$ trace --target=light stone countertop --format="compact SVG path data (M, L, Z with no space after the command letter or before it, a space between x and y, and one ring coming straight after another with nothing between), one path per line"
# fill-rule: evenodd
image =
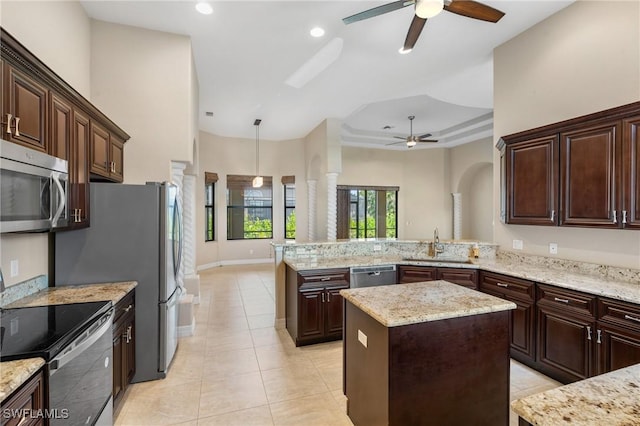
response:
M138 285L136 281L129 281L125 282L107 283L50 287L16 301L4 307L11 308L65 304L102 301L111 301L114 305Z
M446 281L439 280L426 282L341 290L340 293L346 300L366 313L386 327L393 327L467 316L510 310L517 308L514 303L466 288Z
M43 358L30 358L29 359L25 359L10 361L0 363L0 401L3 401L24 383L46 363Z
M640 425L640 363L632 366L594 377L520 399L512 402L511 407L516 414L535 426L555 426L564 425L587 426L623 426Z
M319 256L299 259L284 259L284 262L296 271L320 269L370 266L381 265L405 265L462 268L469 268L498 273L551 285L638 304L640 304L640 282L635 283L615 278L605 278L570 268L563 269L560 262L558 267L550 268L544 265L504 259L475 259L468 263L457 263L447 262L445 258L440 262L427 262L403 260L405 258L398 256L363 256L332 258Z

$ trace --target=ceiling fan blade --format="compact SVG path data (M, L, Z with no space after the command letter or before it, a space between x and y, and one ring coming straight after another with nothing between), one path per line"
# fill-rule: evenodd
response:
M450 12L467 17L494 23L498 22L505 14L505 13L484 4L470 0L454 0L449 4L444 6L444 9Z
M419 139L425 138L433 135L431 133L428 133L424 134L416 137Z
M438 142L438 140L428 139L418 139L417 142L430 143L434 143Z
M406 144L406 141L401 141L403 142L395 142L387 144L384 145L387 146L402 144Z
M405 142L407 138L405 137L397 136L393 136L393 138L405 140Z
M404 51L412 50L419 37L426 22L426 19L421 18L416 15L415 14L407 34L403 48Z
M415 3L415 1L409 0L400 0L394 2L379 6L350 16L343 19L344 24L350 24L359 21L371 18L377 16L400 9Z

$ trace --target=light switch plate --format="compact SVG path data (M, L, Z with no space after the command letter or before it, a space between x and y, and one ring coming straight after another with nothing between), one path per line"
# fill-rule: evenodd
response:
M556 243L549 243L549 253L552 254L558 254L558 244Z
M513 243L513 249L518 250L522 250L523 248L523 241L521 240L515 240L514 238Z
M360 330L358 330L358 341L366 348L368 344L368 339L366 334L365 334Z
M15 277L19 275L19 264L18 260L11 260L10 264L11 276L11 277Z
M381 245L379 244L377 244L373 246L373 250L376 251L381 251Z

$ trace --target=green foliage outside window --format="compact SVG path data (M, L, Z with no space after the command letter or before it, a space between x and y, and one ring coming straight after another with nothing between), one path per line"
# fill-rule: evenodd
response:
M285 226L285 238L289 239L293 239L295 238L296 226L296 219L295 210L292 210L290 214L287 216Z

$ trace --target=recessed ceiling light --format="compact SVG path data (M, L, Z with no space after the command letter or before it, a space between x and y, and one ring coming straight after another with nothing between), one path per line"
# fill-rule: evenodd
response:
M213 13L213 9L211 5L207 2L206 1L202 1L197 3L195 7L198 12L202 14L208 15Z
M399 53L402 54L406 54L412 51L411 47L410 49L406 49L403 47L402 46L399 50Z
M317 38L317 37L321 37L325 34L325 30L323 28L319 27L315 27L310 30L310 35Z

